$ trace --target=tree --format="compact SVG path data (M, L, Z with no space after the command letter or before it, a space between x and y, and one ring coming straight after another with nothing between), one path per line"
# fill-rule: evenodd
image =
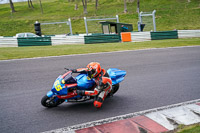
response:
M78 10L78 3L81 1L77 0L75 2L75 6L74 10Z
M78 4L76 2L74 10L78 10Z
M124 0L124 13L127 13L128 12L127 8L127 4L126 0Z
M12 13L16 12L14 8L14 4L13 4L12 0L9 0L11 11L12 9Z
M28 1L28 7L30 8L34 8L33 3L32 5L32 0L28 0L27 3Z
M42 5L41 0L38 1L40 1L40 6L41 12L43 15L43 9Z
M84 14L85 14L89 13L87 11L87 0L82 0L82 2L84 10Z
M137 0L137 11L139 15L140 12L140 0Z
M95 8L97 11L98 7L98 0L96 0Z

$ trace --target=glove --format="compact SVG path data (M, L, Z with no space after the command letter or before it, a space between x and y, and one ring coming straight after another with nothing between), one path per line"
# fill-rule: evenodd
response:
M84 96L85 96L85 91L83 90L76 90L77 95Z
M71 69L69 70L73 72L71 73L76 73L78 71L75 69Z

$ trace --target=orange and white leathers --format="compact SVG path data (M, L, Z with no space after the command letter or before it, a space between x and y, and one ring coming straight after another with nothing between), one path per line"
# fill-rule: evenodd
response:
M93 91L86 91L85 90L84 95L90 96L94 96L95 97L94 102L94 106L98 108L100 108L101 107L103 102L108 94L112 89L112 81L109 77L105 77L106 72L103 68L101 72L102 73L98 74L100 75L94 78L96 83L96 86ZM83 72L88 70L84 68L83 68L79 69L77 69L77 72Z

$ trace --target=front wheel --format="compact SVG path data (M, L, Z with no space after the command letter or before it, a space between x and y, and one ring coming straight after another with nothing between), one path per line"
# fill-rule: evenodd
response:
M56 96L50 97L49 97L45 95L41 100L41 104L45 107L52 108L50 107L55 107L64 102L66 100L62 99L58 99Z

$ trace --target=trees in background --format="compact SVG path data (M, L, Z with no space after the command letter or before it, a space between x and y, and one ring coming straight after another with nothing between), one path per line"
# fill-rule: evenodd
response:
M124 13L127 13L128 12L127 8L127 4L126 0L124 0Z
M95 4L95 8L97 11L98 7L98 0L96 0Z
M87 5L88 1L90 2L92 2L90 1L95 2L95 9L98 10L99 2L99 0L81 0L82 1L83 9L83 13L85 14L89 13L87 11ZM127 2L132 3L136 0L125 0L123 1L124 3L124 13L127 13L128 11L127 6ZM78 10L78 3L81 1L79 0L68 0L68 2L76 2L75 5L75 6L74 10ZM12 13L16 12L14 6L13 2L11 1L13 0L9 0L11 11ZM30 8L34 8L32 1L33 0L27 0L28 4L29 9ZM43 9L41 0L39 0L41 12L43 15ZM139 12L139 0L137 0L137 12ZM121 0L119 1L123 2ZM187 1L190 2L190 0Z
M85 14L89 13L87 11L87 0L82 0L82 2L84 10L84 14Z
M32 0L28 0L27 3L28 1L28 7L30 8L34 8L33 3L32 5Z
M13 2L11 1L13 0L9 0L11 11L12 13L16 12L14 6Z
M140 0L137 0L137 11L139 15L140 9Z
M39 0L40 4L41 13L43 14L43 9L41 0Z

